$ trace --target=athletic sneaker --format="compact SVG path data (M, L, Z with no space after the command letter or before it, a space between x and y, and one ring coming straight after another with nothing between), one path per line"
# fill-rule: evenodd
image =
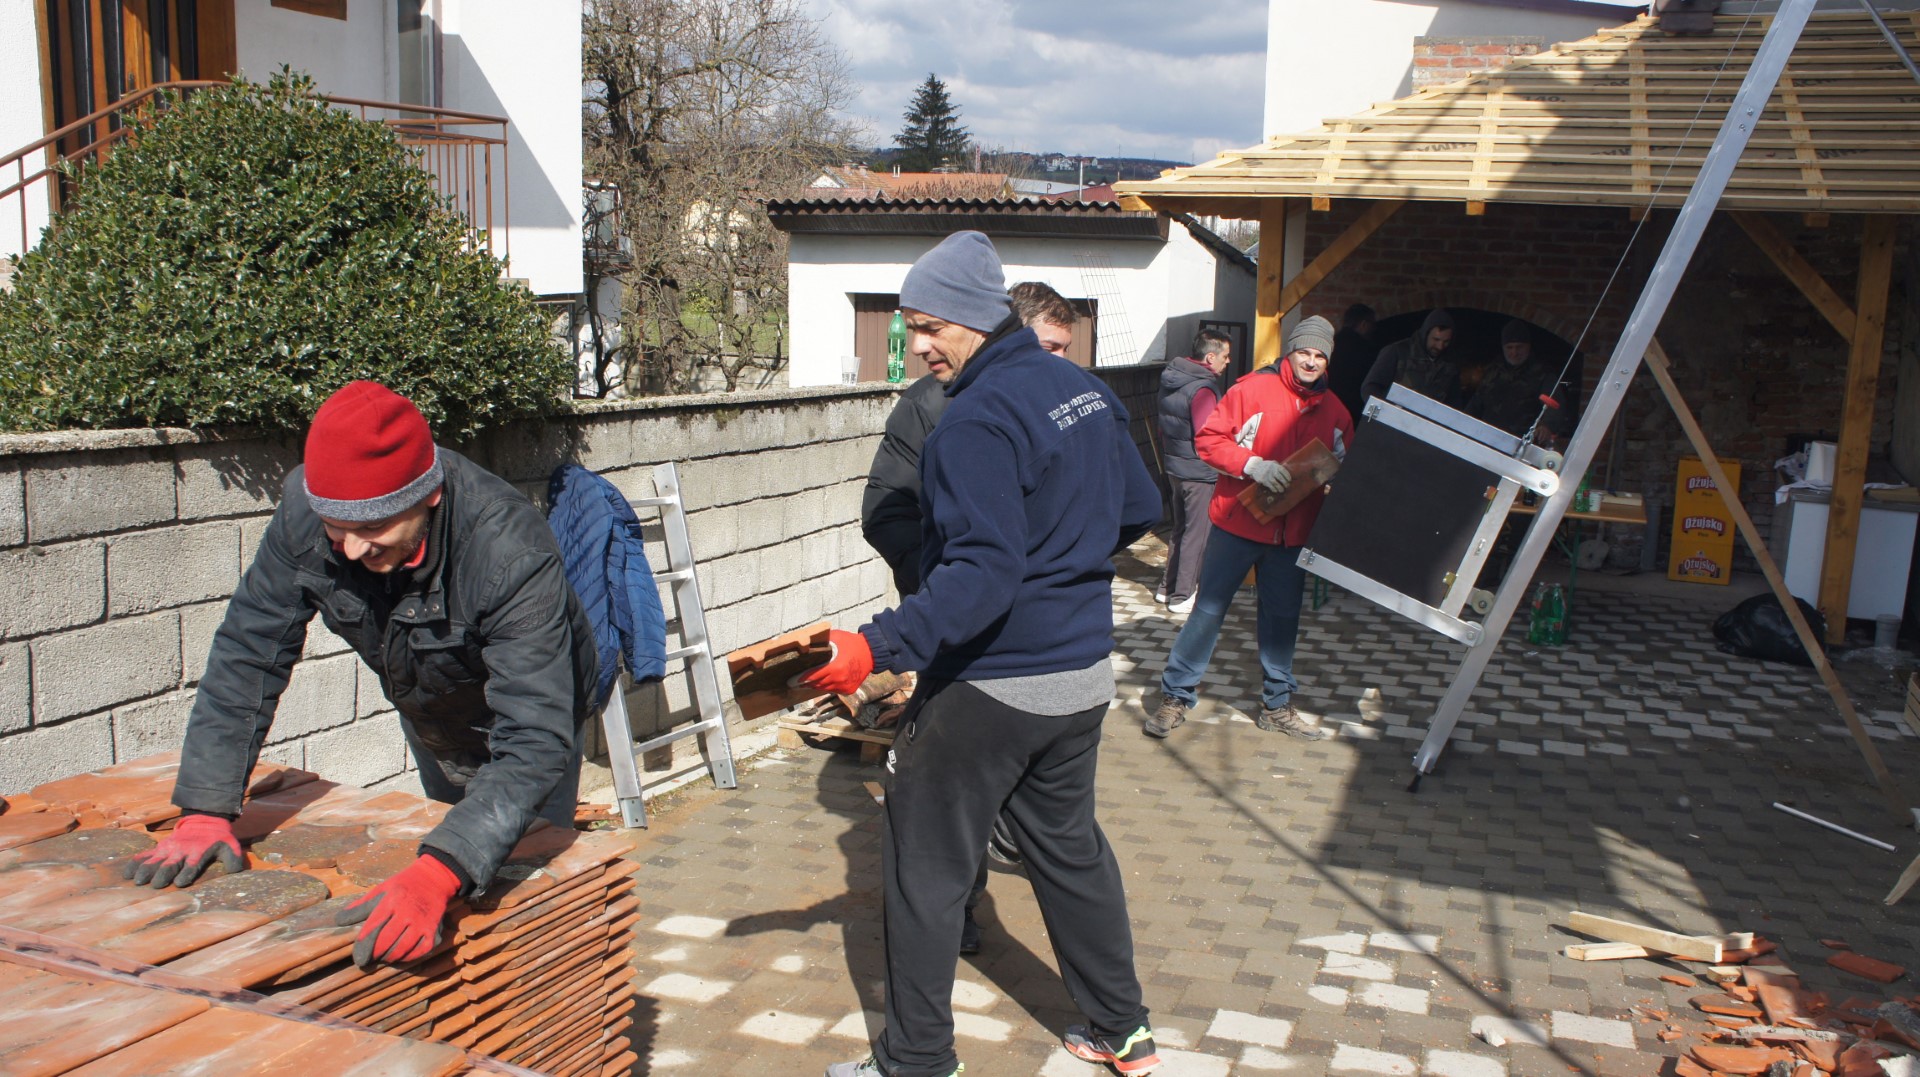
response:
M1087 1061L1111 1066L1118 1073L1132 1077L1149 1073L1160 1064L1150 1029L1143 1025L1123 1040L1117 1037L1094 1035L1086 1025L1069 1026L1063 1039L1063 1046L1075 1056Z
M1173 614L1184 615L1190 613L1194 606L1194 596L1189 596L1168 603L1168 611Z
M1265 731L1282 733L1302 740L1315 741L1327 738L1328 734L1305 721L1290 703L1276 708L1263 708L1255 719L1256 726Z
M1168 597L1164 589L1157 589L1154 593L1154 599L1156 603L1162 604L1166 604Z
M1174 729L1184 723L1187 705L1171 698L1164 697L1152 715L1146 719L1142 727L1145 734L1152 737L1164 739Z
M871 1056L859 1063L849 1062L830 1064L826 1071L826 1077L887 1077L879 1067L876 1060ZM962 1062L949 1077L955 1077L964 1072L964 1065Z

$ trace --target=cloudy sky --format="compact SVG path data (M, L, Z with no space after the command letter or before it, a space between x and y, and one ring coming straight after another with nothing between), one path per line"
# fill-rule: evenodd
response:
M977 0L806 0L848 60L858 93L848 112L867 123L874 145L890 145L915 88L930 72L943 79L976 141L987 147L1101 156L1118 155L1196 161L1258 141L1263 101L1267 0Z

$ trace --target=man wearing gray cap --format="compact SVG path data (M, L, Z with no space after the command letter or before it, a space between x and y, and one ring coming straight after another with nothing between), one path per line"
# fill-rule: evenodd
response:
M1231 386L1194 439L1199 458L1220 473L1208 512L1214 528L1202 561L1194 607L1172 647L1161 681L1162 701L1142 726L1147 735L1162 739L1183 723L1209 665L1226 614L1247 572L1256 570L1256 617L1258 652L1263 675L1260 710L1254 722L1260 729L1306 740L1319 740L1325 735L1300 715L1290 702L1297 685L1292 669L1304 580L1298 560L1325 496L1317 489L1287 512L1263 520L1238 499L1252 483L1281 494L1295 479L1283 461L1316 439L1339 457L1354 433L1347 407L1328 389L1327 373L1334 348L1334 329L1323 317L1304 318L1287 337L1285 356Z
M900 292L912 348L945 387L949 407L925 442L920 462L925 523L921 589L854 632L832 631L833 659L806 678L816 689L853 692L874 669L921 672L917 690L898 726L885 802L882 863L887 963L886 1026L866 1061L829 1066L828 1077L945 1077L958 1072L951 1001L965 903L994 818L1004 812L1022 853L1067 986L1089 1021L1066 1029L1065 1047L1083 1059L1141 1075L1159 1064L1137 975L1120 868L1094 816L1095 767L1103 717L1113 696L1111 559L1160 520L1160 494L1128 431L1128 414L1103 382L1048 352L1011 311L998 254L984 234L952 234L913 266Z

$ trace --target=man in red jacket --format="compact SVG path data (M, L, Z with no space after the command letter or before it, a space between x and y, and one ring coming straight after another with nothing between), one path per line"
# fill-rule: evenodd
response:
M1263 674L1262 707L1255 721L1259 728L1312 741L1325 735L1301 717L1290 702L1297 685L1292 669L1304 579L1297 561L1325 495L1316 491L1291 510L1263 525L1237 500L1251 482L1279 494L1295 479L1282 461L1317 438L1340 457L1353 433L1353 421L1345 405L1329 391L1327 375L1335 333L1330 323L1317 316L1303 319L1287 339L1282 360L1244 378L1230 388L1195 437L1197 456L1220 474L1207 512L1214 528L1201 565L1194 606L1174 644L1161 682L1162 702L1142 726L1145 734L1162 739L1185 721L1185 712L1197 701L1196 688L1206 672L1232 598L1250 569L1257 570L1257 636Z

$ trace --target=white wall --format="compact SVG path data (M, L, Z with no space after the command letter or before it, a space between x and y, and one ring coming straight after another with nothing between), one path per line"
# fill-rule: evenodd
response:
M9 153L37 140L47 133L40 73L39 44L35 10L38 5L19 0L0 1L0 154ZM44 180L23 192L0 200L0 257L19 255L23 250L20 216L23 200L27 211L25 248L36 244L48 218L48 196ZM11 186L24 176L15 168L0 169L0 188ZM38 155L25 162L29 173L44 166L44 157Z
M1554 44L1589 36L1602 27L1631 21L1626 7L1618 19L1550 13L1457 0L1270 0L1264 138L1315 130L1324 119L1350 114L1409 93L1413 38L1421 36L1535 36Z
M581 109L581 8L579 3L526 3L522 0L443 0L444 100L448 108L508 116L512 230L509 274L524 279L539 296L582 292L583 228ZM497 221L506 193L495 190Z
M499 164L495 163L494 221L511 221L511 236L496 229L494 252L510 256L509 275L527 280L536 295L572 294L582 291L580 91L580 12L577 4L516 4L509 0L439 0L444 108L508 117L509 123L504 182ZM262 81L284 64L313 75L322 94L395 102L399 95L397 20L393 0L349 0L345 22L272 7L267 0L241 0L236 6L236 42L240 68L250 78Z
M1175 222L1165 244L1155 240L1077 240L995 237L1009 285L1030 280L1046 283L1068 298L1099 298L1100 367L1159 361L1183 353L1199 317L1252 321L1251 277L1244 294L1224 303L1216 294L1216 255ZM910 265L941 237L798 235L791 236L789 297L792 349L789 383L795 387L836 383L841 377L841 357L852 353L854 329L853 293L897 293ZM1097 279L1090 279L1083 255L1094 256L1112 268L1111 279L1119 297L1101 294Z

